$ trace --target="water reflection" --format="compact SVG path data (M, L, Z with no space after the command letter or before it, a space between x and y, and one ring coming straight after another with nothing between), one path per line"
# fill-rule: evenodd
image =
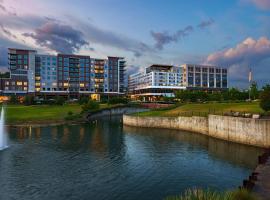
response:
M160 144L158 148L168 147L161 144L166 144L169 142L180 141L180 142L188 144L190 149L193 149L197 147L203 148L212 156L217 159L224 160L240 166L247 167L251 169L257 166L257 157L264 151L260 148L254 147L235 143L229 142L222 140L210 137L200 134L190 132L177 130L160 129L156 129L140 128L128 126L124 126L124 130L126 133L147 136L154 138L159 138L158 143Z
M261 151L260 149L218 140L201 135L180 131L172 130L135 128L123 126L120 122L121 118L115 117L111 119L102 119L90 124L78 125L70 125L36 128L13 128L9 129L10 148L0 153L0 199L18 199L22 200L35 199L41 200L46 199L63 200L68 199L115 200L138 199L142 200L161 199L169 195L179 194L187 188L194 187L209 187L220 190L234 188L240 185L243 179L247 177L256 164L257 158Z

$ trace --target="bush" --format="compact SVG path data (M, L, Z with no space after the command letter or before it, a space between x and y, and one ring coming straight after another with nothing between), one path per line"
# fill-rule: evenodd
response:
M55 99L55 104L59 105L63 105L65 102L65 101L64 97L60 96L57 96L56 101Z
M68 111L68 115L70 116L74 114L73 113L72 111Z
M127 104L128 103L128 99L127 98L117 97L113 97L109 99L108 102L110 104Z
M268 111L270 111L270 85L266 85L263 89L263 90L260 95L260 106L263 110L267 112Z
M33 105L35 103L34 98L34 96L30 95L26 95L28 96L25 96L24 100L24 104L27 105Z
M98 110L100 106L98 102L91 100L90 99L87 103L82 106L82 111L85 112L93 111Z
M85 96L81 96L79 100L79 104L82 105L87 103L89 99L89 98Z
M13 93L10 97L10 98L9 102L13 104L17 104L18 103L18 99L16 95L14 94Z

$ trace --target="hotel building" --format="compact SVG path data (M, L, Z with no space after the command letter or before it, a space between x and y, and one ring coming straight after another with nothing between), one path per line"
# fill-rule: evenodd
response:
M214 66L185 64L180 66L166 65L153 65L145 69L144 72L133 74L129 76L128 89L129 95L134 99L141 97L145 100L156 100L160 97L174 97L175 90L203 90L207 91L224 90L228 88L227 69Z
M55 55L42 55L33 50L9 49L8 54L10 77L1 80L0 88L2 95L7 95L11 94L24 95L29 93L37 96L42 95L52 96L59 95L66 95L70 97L77 98L82 95L123 95L125 90L124 86L125 66L126 64L124 58L120 57L109 57L106 59L102 59L90 58L90 56L74 55L61 54Z
M142 97L149 100L156 100L159 96L174 97L174 91L184 89L186 88L181 85L182 79L181 67L177 67L172 65L153 65L146 68L144 72L140 73L132 74L134 75L129 76L129 93L132 98Z

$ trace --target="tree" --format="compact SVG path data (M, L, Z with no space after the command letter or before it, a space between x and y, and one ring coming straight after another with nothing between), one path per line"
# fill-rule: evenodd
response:
M56 101L55 99L55 104L59 105L63 105L65 102L65 101L64 97L60 96L57 96Z
M265 85L267 86L263 87L263 91L261 92L260 99L260 106L263 110L267 112L268 111L270 111L270 85Z
M30 95L26 95L24 99L24 104L27 105L33 105L34 103L34 96Z
M93 111L98 110L100 105L99 104L98 102L91 100L90 99L87 103L82 106L83 113L84 112Z
M85 96L81 96L79 100L79 104L82 105L87 103L89 99L89 97Z
M254 81L251 85L250 90L250 95L251 99L255 100L256 99L259 97L259 91L257 85L258 84Z
M18 102L18 99L16 95L14 94L13 93L10 97L10 101L9 99L10 103L15 104L19 103Z

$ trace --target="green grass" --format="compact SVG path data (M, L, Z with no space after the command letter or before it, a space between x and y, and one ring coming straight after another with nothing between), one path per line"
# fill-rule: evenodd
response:
M17 105L7 105L6 108L6 120L8 124L12 124L30 122L36 121L34 122L55 121L59 121L64 120L64 119L69 111L73 112L75 114L79 114L81 111L81 106L78 104L68 104L63 106L55 105L35 105L31 106Z
M237 112L258 113L263 113L263 111L259 106L259 102L242 102L240 103L205 103L197 104L199 103L181 105L181 106L175 108L164 110L155 110L144 112L138 113L135 115L140 116L161 116L168 117L185 116L189 116L193 115L198 116L203 116L208 114L209 113L216 114L220 114L232 111Z
M81 105L77 104L66 104L62 106L58 105L34 105L30 106L20 105L7 105L6 108L6 120L8 124L32 123L47 123L60 122L66 120L67 118L70 120L75 120L75 119L80 117L80 114L82 110ZM117 105L100 104L100 108L98 109L103 109L113 107ZM68 113L70 110L73 114L71 118L71 116L68 117Z

